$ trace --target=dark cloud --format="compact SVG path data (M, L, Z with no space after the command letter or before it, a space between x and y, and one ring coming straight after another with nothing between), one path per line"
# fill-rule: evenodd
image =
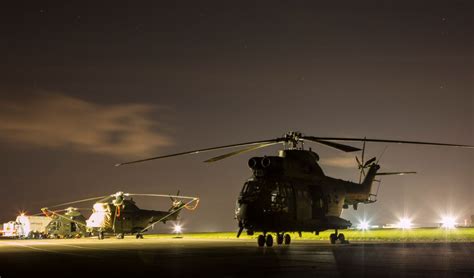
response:
M160 147L169 145L171 141L168 137L157 130L158 124L150 117L154 110L154 106L143 104L101 105L61 94L42 93L26 101L0 101L0 139L12 143L18 143L51 148L69 148L80 151L118 156L135 156L149 154Z

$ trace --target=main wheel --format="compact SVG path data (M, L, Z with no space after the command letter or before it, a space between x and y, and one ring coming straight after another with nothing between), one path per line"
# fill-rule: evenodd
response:
M124 234L122 233L118 233L116 236L117 239L123 239L124 238Z
M289 234L285 234L284 239L284 241L285 245L289 245L291 242L291 236Z
M330 235L330 242L331 244L335 244L338 238L336 235L336 233L335 235L334 233Z
M269 234L268 234L265 241L267 247L272 247L273 245L273 237Z
M340 243L345 243L346 242L345 237L343 233L340 233L337 238L338 239Z
M277 234L277 244L280 245L283 243L283 234Z
M143 239L143 234L136 234L136 239Z
M259 235L257 239L258 245L259 247L263 247L265 244L265 237L263 235Z

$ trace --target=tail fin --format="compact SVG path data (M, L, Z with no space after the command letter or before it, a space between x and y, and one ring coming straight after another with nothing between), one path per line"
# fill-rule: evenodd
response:
M376 176L377 176L377 172L380 168L381 167L377 164L375 163L371 165L370 166L370 167L361 185L362 185L363 189L363 194L367 195L367 197L368 199L371 192L372 186L372 185L374 181Z

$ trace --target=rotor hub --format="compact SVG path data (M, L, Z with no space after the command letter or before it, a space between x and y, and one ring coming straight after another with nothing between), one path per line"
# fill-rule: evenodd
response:
M123 192L120 191L116 193L111 196L116 198L112 201L113 205L118 206L122 205L124 200L124 196L127 195Z
M298 149L298 146L301 142L301 150L303 147L303 141L302 137L304 136L301 132L295 131L291 131L287 133L286 133L283 138L284 138L286 144L288 144L290 149Z

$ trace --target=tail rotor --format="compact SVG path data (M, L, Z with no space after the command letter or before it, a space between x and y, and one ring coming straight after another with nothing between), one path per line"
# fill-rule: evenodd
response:
M363 147L362 150L361 159L360 159L356 156L355 158L358 165L358 169L360 170L359 181L360 184L362 182L362 178L365 177L366 174L365 169L370 167L371 164L376 161L376 157L374 157L364 162L365 156L366 141L364 139L363 143Z
M170 211L173 210L179 209L180 208L184 205L183 201L179 200L172 196L170 196L170 198L172 202L172 208L171 206ZM180 190L178 190L176 194L176 196L178 196L179 198Z

